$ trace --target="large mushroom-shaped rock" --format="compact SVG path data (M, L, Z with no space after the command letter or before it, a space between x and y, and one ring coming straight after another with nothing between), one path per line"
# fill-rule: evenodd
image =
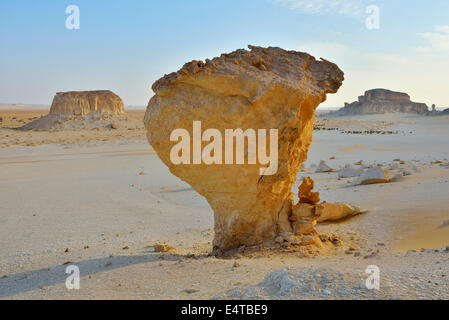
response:
M110 90L98 90L96 91L83 91L61 92L56 93L51 106L50 115L86 115L90 113L109 114L124 114L124 104L121 98Z
M165 76L153 84L154 95L149 102L144 121L149 142L160 158L169 168L172 173L186 182L207 199L215 214L215 231L214 248L226 250L246 245L253 245L273 239L280 233L294 231L289 219L293 205L292 187L300 166L307 159L307 152L311 143L316 109L319 104L325 101L327 93L336 93L344 80L343 72L334 64L325 60L318 61L308 54L271 47L267 48L249 46L250 51L241 49L204 62L194 61L187 63L179 71ZM266 144L271 146L273 141L267 142L270 129L277 129L278 170L263 171L260 156L256 164L249 162L250 153L245 150L245 163L230 164L222 159L206 163L201 160L201 147L204 153L217 137L202 136L203 140L196 144L191 143L186 157L192 160L174 164L170 157L173 147L179 142L171 140L171 133L177 129L184 129L192 137L202 137L193 123L201 121L201 130L214 129L224 137L227 129L253 130L267 132ZM217 144L225 157L225 142ZM235 152L239 145L237 141L232 147Z

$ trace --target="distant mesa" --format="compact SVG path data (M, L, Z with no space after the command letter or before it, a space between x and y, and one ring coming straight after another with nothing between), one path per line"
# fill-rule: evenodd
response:
M78 130L100 128L106 128L121 127L117 122L113 126L112 119L120 120L120 116L124 114L124 104L121 98L110 90L97 90L95 91L82 91L62 92L56 93L51 106L49 114L25 125L20 129L27 130Z
M438 112L433 107L433 111L429 111L429 107L424 103L420 103L412 102L409 95L405 93L392 91L385 89L373 89L365 92L363 96L358 96L358 101L351 103L345 103L345 106L337 111L328 113L327 116L365 115L372 114L397 113L404 113L426 115Z
M108 114L124 114L124 104L121 98L110 90L99 90L97 91L82 91L62 92L56 93L50 111L50 115L87 115L91 113Z

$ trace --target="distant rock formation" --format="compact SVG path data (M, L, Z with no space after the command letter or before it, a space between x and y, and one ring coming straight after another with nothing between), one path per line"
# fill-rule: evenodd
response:
M91 113L106 114L124 114L124 104L121 98L111 91L105 90L99 90L97 91L86 91L60 92L55 95L50 111L50 115L86 115Z
M48 115L44 116L21 127L22 130L50 131L59 130L78 130L102 128L120 129L119 124L112 122L113 118L120 118L124 113L124 104L121 98L111 91L105 90L98 90L96 91L84 91L62 92L57 93L54 98Z
M288 234L294 237L292 224L289 218L292 212L294 198L291 190L301 164L306 160L308 149L311 143L316 109L318 105L326 100L326 94L337 92L344 79L343 72L334 64L325 60L318 61L308 54L271 47L267 48L249 46L250 51L241 49L204 62L194 61L185 64L181 70L163 77L153 84L155 95L149 102L144 121L149 142L160 158L169 168L173 174L190 184L195 190L206 198L215 214L215 232L214 247L216 252L273 241L281 234ZM231 165L213 164L173 164L170 159L171 149L178 143L170 141L171 132L179 128L185 130L193 137L193 121L200 121L204 129L217 129L224 137L226 129L278 130L278 171L272 175L261 175L259 164L235 164ZM225 155L225 146L220 144L221 154ZM301 234L295 240L301 242Z
M345 103L344 107L337 111L326 114L326 116L335 116L358 115L374 114L393 113L408 113L424 115L429 114L429 107L424 103L416 103L411 101L409 95L405 93L391 91L386 89L374 89L366 91L363 96L359 96L358 101L351 103Z

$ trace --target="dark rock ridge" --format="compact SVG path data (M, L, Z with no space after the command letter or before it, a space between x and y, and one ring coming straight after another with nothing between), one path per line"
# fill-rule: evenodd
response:
M398 113L406 113L426 115L430 113L428 106L424 103L420 103L412 102L409 95L405 93L391 91L386 89L373 89L365 92L363 96L358 96L358 101L351 103L345 103L344 107L335 112L327 113L328 116L362 115L369 114Z

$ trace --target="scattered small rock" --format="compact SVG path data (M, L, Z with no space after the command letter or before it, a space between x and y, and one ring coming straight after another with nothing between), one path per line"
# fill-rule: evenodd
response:
M173 249L174 249L174 248L168 245L164 244L157 244L155 245L154 246L154 251L157 252L164 253L169 251Z
M188 294L192 294L198 292L199 292L199 290L193 289L185 289L182 291Z
M111 126L111 128L117 130L121 128L119 124L117 123L112 123Z
M374 252L369 255L364 256L364 259L367 259L375 257L375 256L378 254Z

